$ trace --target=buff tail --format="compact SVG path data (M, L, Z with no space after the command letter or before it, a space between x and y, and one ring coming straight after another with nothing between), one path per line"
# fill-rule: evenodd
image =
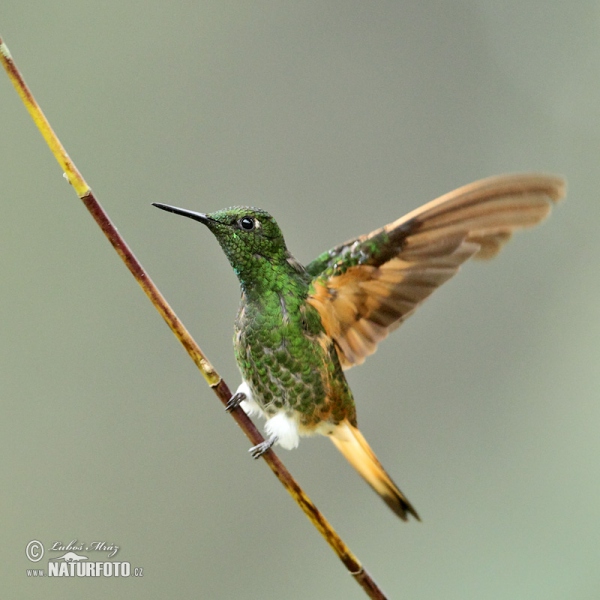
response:
M357 428L353 426L346 420L340 423L329 437L338 449L358 472L385 502L401 519L406 521L409 513L420 522L420 518L415 509L386 472L363 436Z

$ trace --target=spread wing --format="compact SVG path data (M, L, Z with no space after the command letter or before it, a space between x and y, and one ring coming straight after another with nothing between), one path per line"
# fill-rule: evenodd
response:
M378 343L397 327L438 287L454 275L462 263L471 257L486 259L496 255L515 230L537 224L547 216L553 203L563 198L566 184L559 177L535 174L516 174L484 179L458 189L430 202L382 228L344 243L321 255L305 268L313 278L308 302L317 309L327 332L334 340L342 366L346 368L362 363L367 356L375 352Z

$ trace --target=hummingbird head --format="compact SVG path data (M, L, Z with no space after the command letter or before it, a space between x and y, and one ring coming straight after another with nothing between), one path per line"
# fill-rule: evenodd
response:
M206 225L216 237L243 286L247 285L258 279L263 279L280 267L292 267L297 270L297 265L287 249L281 230L272 216L264 210L250 207L233 207L206 214L191 211L158 203L152 204L161 209L194 219Z

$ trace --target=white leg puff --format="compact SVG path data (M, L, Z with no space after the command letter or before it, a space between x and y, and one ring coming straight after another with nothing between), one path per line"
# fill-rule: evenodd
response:
M278 445L285 449L290 450L296 448L299 444L299 438L298 425L297 421L294 417L286 415L285 412L280 412L266 421L265 429L269 437L276 436ZM245 394L246 399L239 404L249 417L255 416L267 417L260 405L254 400L251 390L247 382L243 381L235 392Z
M253 396L249 386L244 380L237 389L235 393L241 393L245 395L246 399L241 402L240 405L241 407L248 416L265 416L263 410L256 402L253 398Z
M298 423L294 418L287 415L283 412L281 412L268 419L265 428L269 436L277 436L277 444L285 449L290 450L297 447L299 443Z

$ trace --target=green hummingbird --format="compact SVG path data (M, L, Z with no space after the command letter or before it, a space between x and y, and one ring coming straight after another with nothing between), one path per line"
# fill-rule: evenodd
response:
M157 203L158 208L194 219L206 225L218 240L241 284L241 302L235 325L234 350L243 381L227 407L241 406L249 415L265 416L268 439L251 450L256 458L276 443L286 449L297 448L300 436L327 435L356 470L400 518L407 521L408 513L420 521L419 515L382 466L357 426L355 403L343 371L362 362L392 330L399 326L433 291L457 272L461 264L471 257L486 258L494 257L515 230L535 225L549 213L552 203L564 196L565 182L558 177L534 174L519 174L488 178L457 189L372 232L342 243L303 266L288 251L280 228L270 214L258 208L235 207L205 214Z

